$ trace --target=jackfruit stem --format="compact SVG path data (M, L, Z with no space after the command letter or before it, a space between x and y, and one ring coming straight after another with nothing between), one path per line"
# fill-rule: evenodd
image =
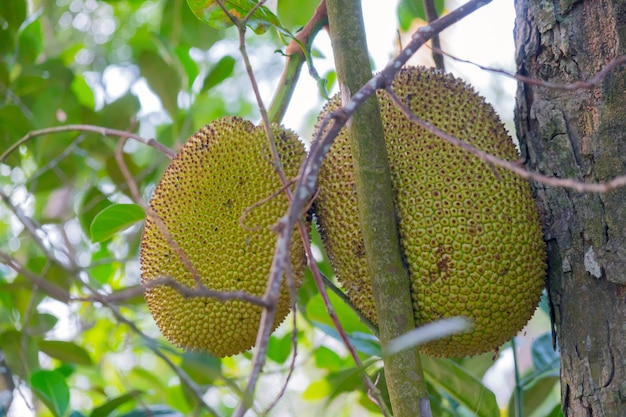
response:
M377 100L375 95L365 101L348 122L350 145L352 152L361 226L368 268L374 294L379 326L379 336L383 347L392 340L414 328L414 309L410 294L410 278L402 260L399 236L397 228L390 172L381 118ZM327 0L330 34L338 78L342 92L343 104L347 104L351 96L370 80L372 76L365 36L360 0ZM396 417L431 416L430 408L421 406L428 403L428 395L418 349L413 348L384 359L385 372L393 413Z

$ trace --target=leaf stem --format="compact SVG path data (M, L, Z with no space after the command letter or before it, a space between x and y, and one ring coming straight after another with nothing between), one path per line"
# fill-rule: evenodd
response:
M515 389L514 398L516 413L517 417L523 417L523 411L522 396L523 396L521 379L520 378L519 367L515 337L511 338L511 343L513 354L514 365L515 383Z

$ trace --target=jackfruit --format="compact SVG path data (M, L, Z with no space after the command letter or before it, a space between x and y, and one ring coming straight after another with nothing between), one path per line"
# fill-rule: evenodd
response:
M473 324L472 331L432 342L420 347L423 354L441 357L464 357L494 350L521 330L534 313L544 287L545 249L537 212L528 183L509 171L495 167L433 135L404 116L385 94L379 91L378 95L392 180L401 245L412 283L411 292L416 326L451 316L466 316ZM338 279L352 302L369 319L377 325L377 318L361 234L351 154L347 132L344 128L332 146L322 166L319 177L319 194L314 204L324 242ZM468 85L448 74L419 67L402 68L392 85L394 91L418 117L488 153L512 161L519 158L516 148L492 107ZM325 115L341 106L340 96L335 96L326 106L318 120L318 130Z
M170 236L164 236L154 219L147 215L141 241L140 256L142 284L155 279L168 277L192 289L196 286L194 277L179 255L180 251L185 254L206 288L217 291L244 291L259 298L265 293L277 235L270 227L287 211L289 202L282 192L265 201L282 187L273 162L265 132L262 128L236 117L226 117L211 122L188 139L165 171L150 201L150 208L162 221ZM159 285L146 289L145 298L153 317L164 336L173 343L185 349L207 351L219 357L230 356L248 350L254 345L261 318L262 307L240 300L221 301L214 298L200 297L186 298L171 286ZM295 133L273 124L272 130L286 177L294 178L306 153ZM302 277L306 262L301 240L294 235L291 254L293 276L298 280ZM290 309L290 291L284 279L277 308L274 328L283 321ZM172 240L180 247L179 253L169 244ZM244 228L239 219L245 211Z

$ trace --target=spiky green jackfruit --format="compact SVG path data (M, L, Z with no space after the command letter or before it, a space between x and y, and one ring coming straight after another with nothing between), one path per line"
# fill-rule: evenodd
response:
M264 129L239 118L225 116L207 125L188 139L164 173L150 201L150 208L162 221L169 235L164 235L153 218L147 216L141 242L140 263L143 284L158 278L170 278L190 288L195 286L194 276L181 257L180 252L185 255L206 288L217 291L244 291L259 298L265 293L277 235L271 228L286 211L289 204L283 192L257 206L252 207L283 187L275 170ZM263 308L241 300L222 301L205 297L186 298L170 286L160 285L146 289L145 297L157 325L168 340L183 348L207 351L219 357L235 355L254 346ZM293 132L273 125L273 134L287 178L294 178L305 155L304 147ZM306 262L300 239L294 236L291 252L293 277L302 277ZM283 321L290 308L290 295L284 280L276 312L275 327ZM248 211L245 217L245 229L239 222L244 211ZM179 252L173 248L172 241L181 248Z
M535 311L544 286L545 264L545 249L537 213L528 183L509 171L491 166L459 148L451 145L408 120L383 92L378 92L403 251L412 282L411 292L417 325L452 316L467 316L474 324L471 332L446 338L420 347L423 353L434 356L462 357L494 350L521 330ZM350 299L372 322L378 323L360 228L351 153L345 128L334 143L321 169L319 183L320 192L315 204L324 242L338 277ZM391 87L418 117L486 152L508 160L518 160L517 150L492 107L470 87L460 80L437 71L414 67L401 70ZM341 105L337 95L325 108L319 120Z

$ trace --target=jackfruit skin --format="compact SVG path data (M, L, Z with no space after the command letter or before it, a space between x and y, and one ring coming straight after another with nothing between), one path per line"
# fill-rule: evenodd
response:
M164 173L150 201L150 207L161 219L172 237L189 259L207 288L218 291L245 291L260 298L266 290L277 234L270 229L286 211L289 203L283 192L249 211L245 218L245 228L241 227L239 219L246 210L281 189L282 185L274 168L265 130L237 117L224 117L205 126L187 140ZM169 286L160 285L145 290L145 297L151 313L162 333L169 341L185 349L206 351L218 357L231 356L250 349L255 343L263 308L240 300L221 301L211 298L186 298ZM140 248L141 278L143 284L160 277L170 277L191 288L195 286L194 278L151 218L147 215ZM289 179L295 177L306 152L295 134L273 124L272 129L284 172ZM293 276L298 280L302 278L306 261L300 238L292 238L291 257ZM290 299L288 287L284 279L274 323L275 328L283 321L290 309Z
M386 142L403 254L412 282L411 292L417 326L445 317L464 316L474 321L472 332L451 336L419 347L423 354L439 357L464 357L495 350L524 327L535 311L544 288L545 264L545 248L537 212L528 183L509 171L487 165L476 157L448 143L408 120L382 91L378 95ZM323 240L339 280L351 301L376 325L377 318L360 229L356 191L348 135L344 128L335 141L321 168L318 184L320 189L315 206ZM401 69L392 85L394 91L418 117L482 150L512 162L520 158L513 143L492 107L468 85L450 75L420 67ZM341 106L340 96L335 96L326 106L318 120L318 128L325 115Z

